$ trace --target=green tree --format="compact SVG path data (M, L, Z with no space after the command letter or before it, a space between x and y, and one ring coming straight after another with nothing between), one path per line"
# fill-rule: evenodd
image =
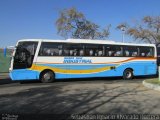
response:
M64 9L64 10L60 12L60 15L56 22L57 29L59 34L65 38L69 38L82 39L104 39L108 37L109 33L110 24L105 29L101 29L100 26L86 19L83 13L79 12L74 8L69 8L71 9Z
M136 24L132 27L130 26L126 23L122 23L117 26L118 29L121 29L121 27L125 27L126 29L126 34L130 35L131 36L137 40L137 39L145 42L151 43L155 43L160 42L160 16L147 16L143 17L143 18L140 23Z

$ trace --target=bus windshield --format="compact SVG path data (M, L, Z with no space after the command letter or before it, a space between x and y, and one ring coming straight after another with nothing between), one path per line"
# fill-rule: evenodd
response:
M16 49L15 54L13 58L14 60L13 69L21 69L30 68L32 65L34 57L38 43L39 42L19 42L17 46L16 45Z

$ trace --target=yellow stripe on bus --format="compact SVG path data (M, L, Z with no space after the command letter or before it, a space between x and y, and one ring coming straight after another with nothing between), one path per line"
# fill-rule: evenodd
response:
M30 70L41 71L46 70L44 69L49 69L53 71L58 73L73 74L86 74L95 73L102 72L108 70L112 69L110 68L114 66L108 66L100 68L93 69L81 70L66 69L62 69L53 67L46 66L36 65L32 65L32 68L31 66Z

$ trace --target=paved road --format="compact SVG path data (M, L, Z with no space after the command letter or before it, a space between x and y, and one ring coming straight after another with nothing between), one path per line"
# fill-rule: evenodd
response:
M51 114L55 113L58 114L81 113L101 113L99 114L108 113L113 114L128 113L128 114L132 113L136 113L140 114L144 113L151 114L160 114L160 103L159 105L160 97L160 92L152 90L145 88L142 84L143 78L137 79L130 81L125 81L116 79L112 80L108 79L98 79L71 81L64 81L47 84L39 83L30 83L22 84L18 83L2 84L0 86L0 113L44 113Z

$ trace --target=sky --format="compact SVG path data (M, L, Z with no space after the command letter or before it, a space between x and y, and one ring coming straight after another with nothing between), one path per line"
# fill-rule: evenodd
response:
M117 25L124 22L128 22L129 24L134 25L136 21L141 19L147 15L156 16L160 16L160 0L0 0L0 47L14 46L18 40L23 39L65 39L58 35L57 32L55 23L59 16L59 11L69 8L74 7L79 11L83 13L87 19L99 25L103 28L108 25L111 24L110 34L108 38L110 40L118 41L122 41L122 32L115 29ZM135 40L131 37L125 35L125 42L132 42Z

